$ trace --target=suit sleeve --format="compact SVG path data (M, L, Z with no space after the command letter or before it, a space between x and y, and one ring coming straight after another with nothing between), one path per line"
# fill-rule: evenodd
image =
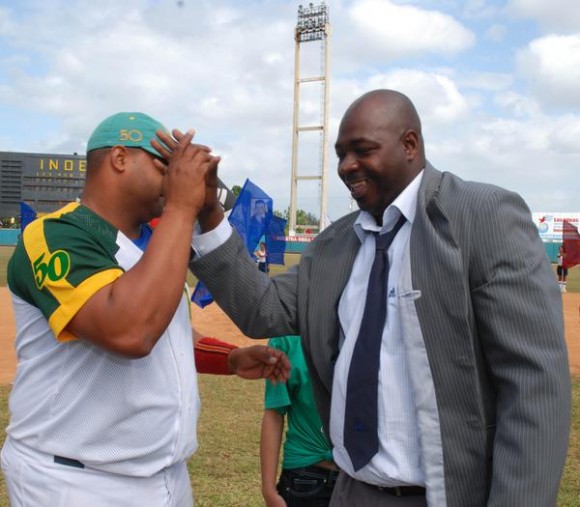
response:
M194 257L190 263L190 268L194 275L203 281L220 307L226 312L246 336L257 338L268 336L275 336L299 334L297 326L297 266L291 268L284 273L271 278L258 270L248 254L245 245L234 230L228 240L207 255Z
M570 382L566 343L564 339L561 297L550 265L527 206L517 194L498 191L486 204L477 222L474 234L470 274L473 305L477 328L490 377L497 394L497 422L493 453L492 479L488 506L539 506L555 505L561 475L566 457L570 416Z

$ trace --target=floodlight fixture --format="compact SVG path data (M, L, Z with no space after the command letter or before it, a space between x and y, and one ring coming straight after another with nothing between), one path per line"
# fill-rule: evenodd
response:
M327 31L326 31L329 20L327 5L323 2L316 6L311 3L306 7L299 5L298 10L298 18L295 33L296 42L304 42L322 40L326 37Z

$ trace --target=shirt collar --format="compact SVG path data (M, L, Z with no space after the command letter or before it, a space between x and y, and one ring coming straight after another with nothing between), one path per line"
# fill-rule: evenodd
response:
M383 227L378 226L373 216L369 213L365 211L361 211L353 226L356 233L362 244L368 232L387 232L392 229L401 214L412 224L415 217L418 193L424 172L422 169L417 175L397 197L385 210L383 216Z

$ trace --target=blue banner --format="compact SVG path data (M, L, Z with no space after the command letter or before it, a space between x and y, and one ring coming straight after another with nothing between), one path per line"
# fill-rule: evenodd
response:
M37 218L37 214L35 210L29 205L21 201L20 205L21 217L21 232L23 232L27 225L33 221Z
M277 216L273 215L267 227L266 238L266 247L268 259L268 263L271 264L284 265L284 254L286 250L286 246L285 229L287 220Z
M247 250L251 254L259 247L259 243L265 240L267 228L271 221L273 201L268 195L248 179L245 183L234 205L228 218L231 225L235 228L242 238L246 245Z
M213 301L213 297L204 283L200 281L198 281L191 298L192 301L202 308L212 303Z
M273 200L259 187L247 179L228 217L228 221L241 237L245 244L249 255L254 258L253 252L259 248L260 242L265 242L268 264L284 265L284 256L286 244L284 232L287 220L273 215ZM199 281L192 296L192 301L202 308L213 301L211 295L203 283Z

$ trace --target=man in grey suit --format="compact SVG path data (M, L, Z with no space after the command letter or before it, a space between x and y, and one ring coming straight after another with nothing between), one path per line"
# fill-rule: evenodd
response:
M337 137L338 173L361 209L335 222L314 240L297 265L272 279L256 270L237 234L232 232L215 201L213 177L207 179L205 208L199 219L204 234L193 239L197 254L189 266L205 282L218 303L246 335L258 337L300 333L323 425L332 438L335 460L342 470L331 503L333 507L411 506L462 507L470 506L543 507L555 505L567 447L570 411L570 383L559 290L527 206L519 196L495 186L464 181L450 173L438 172L425 158L420 119L410 99L396 91L376 90L359 97L345 112ZM345 419L349 370L360 328L377 233L389 231L402 215L404 223L388 250L387 316L379 334L378 413L378 450L367 463L355 464L345 445Z

